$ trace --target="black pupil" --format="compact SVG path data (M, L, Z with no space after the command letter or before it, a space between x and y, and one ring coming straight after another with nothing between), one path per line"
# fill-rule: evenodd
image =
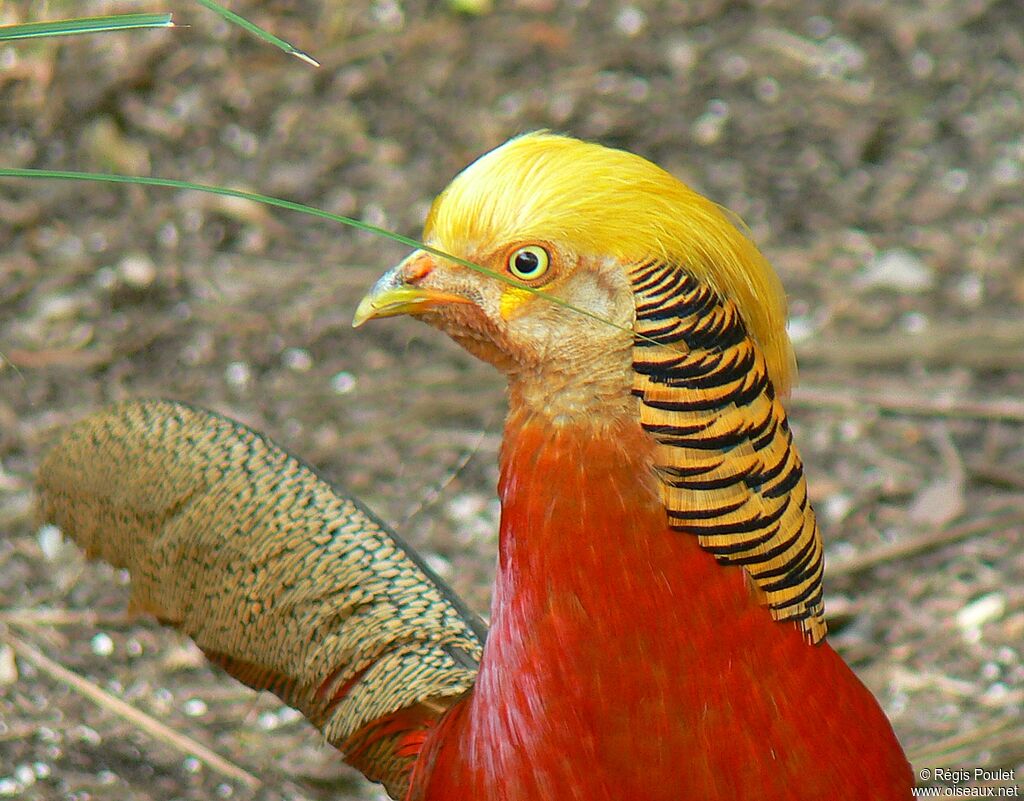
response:
M514 262L516 270L520 273L526 275L532 274L538 270L540 266L540 260L537 254L531 251L520 251L515 256Z

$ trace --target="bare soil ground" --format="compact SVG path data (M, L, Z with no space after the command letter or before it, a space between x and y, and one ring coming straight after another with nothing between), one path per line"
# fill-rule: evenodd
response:
M174 8L188 29L0 46L0 164L140 173L234 186L287 197L416 235L431 197L468 161L517 132L546 126L642 153L740 214L785 279L803 374L790 411L827 542L832 641L877 694L919 768L1006 768L1024 777L1024 314L1024 18L1017 0L692 0L498 0L492 12L467 17L428 0L275 1L232 6L320 57L323 68L309 69L185 2ZM0 209L0 796L53 799L370 798L375 796L300 719L208 668L190 644L150 622L125 617L123 578L36 530L30 512L33 468L57 428L114 399L167 395L208 406L263 430L391 520L477 609L486 610L495 546L495 462L503 410L501 379L434 332L405 319L349 329L356 299L404 250L395 244L294 214L193 193L62 182L1 181ZM259 787L89 700L89 689L121 699L258 778ZM0 3L0 21L21 21L36 3ZM79 3L74 13L110 11L110 3Z

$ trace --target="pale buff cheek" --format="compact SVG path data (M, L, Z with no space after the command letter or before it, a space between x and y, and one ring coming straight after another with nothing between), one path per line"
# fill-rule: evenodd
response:
M531 296L531 292L513 287L506 287L502 293L499 304L499 311L503 320L508 321Z

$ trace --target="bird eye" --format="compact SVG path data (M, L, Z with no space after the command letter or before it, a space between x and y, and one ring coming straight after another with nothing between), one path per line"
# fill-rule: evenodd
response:
M508 269L513 276L524 281L532 281L542 276L547 272L550 260L548 252L540 246L532 245L519 248L510 255L508 262Z

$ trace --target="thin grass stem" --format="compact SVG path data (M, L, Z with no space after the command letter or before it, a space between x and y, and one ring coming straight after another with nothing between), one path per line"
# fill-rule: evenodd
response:
M175 27L171 13L136 13L42 22L24 23L0 27L0 42L34 38L73 35L144 28Z
M199 4L216 13L226 20L237 25L250 33L313 66L320 67L320 62L309 54L286 41L263 29L246 19L212 0L196 0Z
M0 168L0 178L56 179L151 186L203 192L211 194L242 199L309 215L334 222L389 239L412 248L418 249L485 275L493 279L547 300L566 309L654 344L660 343L604 318L536 288L526 286L501 273L419 241L357 219L336 214L311 206L284 199L253 192L174 179L116 174L25 168Z

